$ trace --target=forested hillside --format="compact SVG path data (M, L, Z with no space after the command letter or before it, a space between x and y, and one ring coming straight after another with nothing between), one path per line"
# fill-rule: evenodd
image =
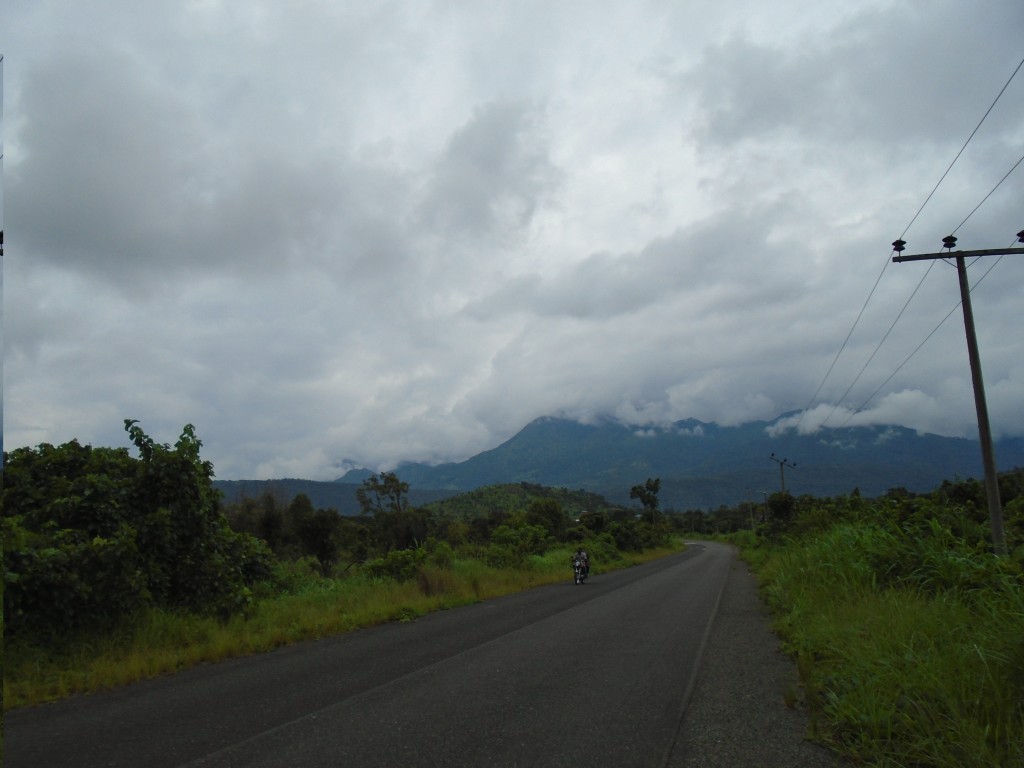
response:
M949 478L981 476L980 450L976 440L922 434L897 426L824 429L814 434L773 437L770 422L754 422L729 428L689 419L664 428L637 429L611 421L590 425L548 417L534 421L502 445L459 463L437 465L403 464L396 470L413 488L464 491L490 485L519 482L588 490L618 504L629 504L629 490L639 477L661 477L663 507L677 510L708 509L753 500L780 489L780 467L768 459L773 452L797 466L786 473L787 489L798 495L834 496L858 489L865 496L878 496L897 486L917 493L930 490ZM1024 441L1013 439L998 442L995 453L1002 470L1024 466ZM339 480L358 483L370 473L356 469Z

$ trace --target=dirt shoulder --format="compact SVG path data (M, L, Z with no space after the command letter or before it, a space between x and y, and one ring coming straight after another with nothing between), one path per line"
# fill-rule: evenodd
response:
M667 765L671 768L820 768L850 765L827 749L808 740L809 725L806 711L786 706L786 690L798 691L798 676L794 662L780 651L780 640L772 631L770 614L758 595L758 582L746 564L737 557L733 562L704 654L704 658L693 695L682 724L677 744Z

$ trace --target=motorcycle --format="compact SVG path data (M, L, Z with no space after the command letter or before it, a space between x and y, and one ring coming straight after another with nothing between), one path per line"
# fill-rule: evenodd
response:
M587 576L587 570L585 565L581 559L577 558L573 560L574 578L574 583L577 585L584 583Z

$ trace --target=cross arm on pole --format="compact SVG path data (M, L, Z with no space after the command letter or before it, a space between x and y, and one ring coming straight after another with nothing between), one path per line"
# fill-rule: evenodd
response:
M926 260L943 259L959 257L969 258L993 255L1007 255L1024 253L1024 247L1017 248L1004 248L962 251L944 251L936 253L917 254L909 255L897 255L892 257L892 261L898 263L902 262Z

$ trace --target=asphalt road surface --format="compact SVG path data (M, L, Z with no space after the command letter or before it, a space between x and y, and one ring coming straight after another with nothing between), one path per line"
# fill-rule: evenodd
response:
M635 568L594 575L585 585L573 586L569 566L564 583L381 627L213 665L95 695L8 713L5 719L5 765L11 768L56 768L70 766L315 768L319 766L659 766L671 765L680 727L735 551L710 543L690 546L686 552Z

